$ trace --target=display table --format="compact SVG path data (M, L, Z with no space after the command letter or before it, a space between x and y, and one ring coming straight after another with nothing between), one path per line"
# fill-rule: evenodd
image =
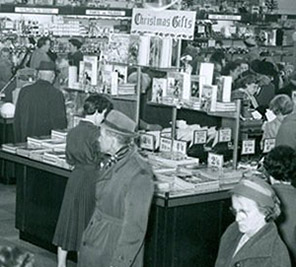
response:
M168 194L162 195L155 195L151 209L145 247L145 267L158 267L213 266L216 258L220 238L225 229L233 219L228 211L229 199L227 191L188 195L180 197L172 197ZM20 232L20 238L52 251L56 251L56 247L51 244L61 205L65 188L70 171L13 154L0 151L0 158L15 163L17 180L16 211L16 227Z

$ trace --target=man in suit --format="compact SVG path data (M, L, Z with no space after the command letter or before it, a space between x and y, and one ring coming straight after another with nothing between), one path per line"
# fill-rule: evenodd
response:
M66 111L64 97L61 91L55 88L52 84L55 77L55 64L51 62L42 61L38 68L38 79L34 84L27 86L21 89L16 106L14 122L14 126L15 142L25 142L28 136L36 136L49 135L52 129L63 129L67 127Z

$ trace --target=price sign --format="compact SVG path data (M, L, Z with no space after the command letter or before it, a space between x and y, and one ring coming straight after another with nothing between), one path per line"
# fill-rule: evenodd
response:
M173 149L172 147L173 152L178 152L186 155L187 149L187 143L186 141L174 140L173 145Z
M208 158L207 163L208 161L208 167L212 167L221 169L223 168L224 160L224 159L223 155L219 155L214 153L209 152L208 154Z
M143 149L152 150L152 152L155 148L154 145L155 141L155 137L154 135L146 134L141 134L140 137L140 147Z
M193 134L193 144L205 144L207 141L207 130L195 130Z
M205 33L205 26L203 25L198 25L198 33Z
M267 153L271 151L275 146L275 141L277 141L273 138L269 138L264 140L263 153Z
M242 143L242 150L241 154L244 155L256 154L255 153L255 139L250 139L248 140L243 140Z
M232 132L231 128L222 128L224 129L220 129L218 133L219 138L218 141L219 142L227 142L231 141L231 138Z
M208 42L208 47L215 47L216 41L213 39L209 39Z
M170 152L172 149L172 139L161 137L160 138L160 146L159 151L162 152Z

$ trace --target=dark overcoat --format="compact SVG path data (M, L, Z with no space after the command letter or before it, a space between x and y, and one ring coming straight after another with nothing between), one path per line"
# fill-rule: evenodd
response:
M145 162L134 147L125 157L110 168L103 172L96 184L96 205L94 213L83 235L81 247L78 262L78 266L83 267L108 267L112 266L121 267L137 267L142 266L143 254L143 244L147 225L149 210L153 194L153 184L152 180L153 174L151 168L146 161Z
M280 238L275 224L272 222L268 223L258 231L255 235L250 238L236 254L233 258L233 255L243 234L239 231L237 223L235 222L229 226L223 235L221 239L218 256L215 267L289 267L291 266L288 252L286 247Z
M52 129L63 129L67 128L67 124L66 111L64 97L61 91L52 86L52 84L44 80L39 80L32 84L21 89L16 106L14 121L15 142L25 142L28 136L40 136L49 135Z

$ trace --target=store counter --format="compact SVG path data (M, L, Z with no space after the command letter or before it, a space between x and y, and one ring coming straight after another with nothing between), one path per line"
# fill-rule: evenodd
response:
M214 266L221 235L233 219L228 211L230 201L227 190L209 193L184 195L180 196L172 196L168 193L154 196L153 203L151 209L145 246L145 267L171 267ZM70 171L65 169L6 152L0 150L0 159L14 162L17 180L16 203L16 227L20 232L20 238L52 251L56 251L56 247L51 244L61 205L65 188Z

